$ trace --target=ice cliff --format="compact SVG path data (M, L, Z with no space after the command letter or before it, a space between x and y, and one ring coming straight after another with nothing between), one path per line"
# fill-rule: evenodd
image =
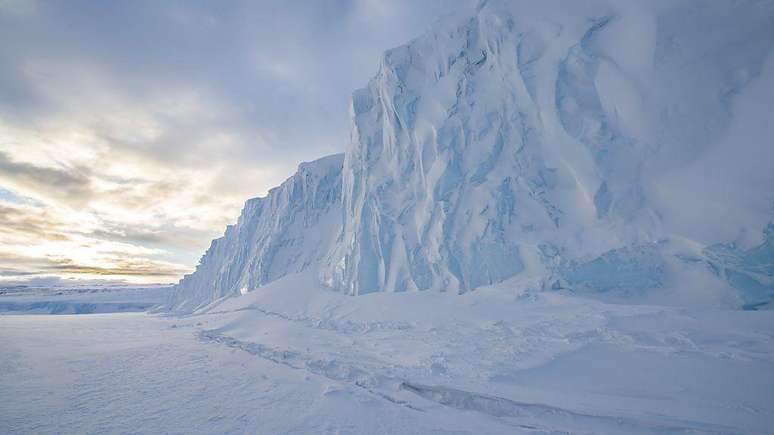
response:
M468 13L439 20L423 36L384 54L376 76L351 98L352 136L343 161L337 156L310 165L265 198L248 201L238 223L212 244L195 273L181 281L175 297L194 306L313 266L323 285L352 294L415 290L466 291L508 279L538 287L655 301L718 303L754 307L771 299L774 288L774 125L770 120L774 98L774 3L770 1L705 2L701 1L599 2L484 1Z
M320 258L326 254L339 230L340 214L342 153L299 165L298 172L278 187L273 189L263 198L254 198L247 201L236 224L227 227L224 236L214 241L201 259L194 273L185 276L175 288L168 304L171 309L179 311L192 311L199 307L222 297L245 293L288 274L300 272L316 266Z

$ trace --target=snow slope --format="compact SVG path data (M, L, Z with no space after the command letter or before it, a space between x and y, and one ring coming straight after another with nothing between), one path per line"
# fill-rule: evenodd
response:
M774 296L774 145L774 125L769 120L774 99L774 2L747 0L728 2L678 1L626 2L599 0L584 2L482 1L474 10L436 22L425 35L384 54L377 75L351 98L352 138L343 158L337 155L308 165L266 198L248 201L238 223L210 247L196 271L180 283L170 305L188 312L220 298L249 291L290 273L313 268L323 285L350 294L423 290L462 292L510 279L515 286L577 292L609 300L647 303L757 308Z

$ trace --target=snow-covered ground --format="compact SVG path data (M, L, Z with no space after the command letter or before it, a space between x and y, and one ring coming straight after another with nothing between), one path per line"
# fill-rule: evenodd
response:
M311 274L291 275L244 296L226 299L190 316L178 317L138 313L0 316L0 428L9 433L629 433L774 433L774 311L747 311L606 304L557 292L515 292L508 283L458 296L432 292L369 295L352 297L318 288Z
M133 286L129 285L92 286L68 286L46 287L23 286L0 288L0 314L83 314L121 312L143 312L157 305L165 302L169 295L171 287L166 285Z

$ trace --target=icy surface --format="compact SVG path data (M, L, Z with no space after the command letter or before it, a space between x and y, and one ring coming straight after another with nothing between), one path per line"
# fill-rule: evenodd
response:
M151 310L165 303L170 294L171 286L165 285L139 286L121 285L113 286L72 286L38 287L20 286L0 288L0 315L9 314L82 314L124 312L141 312Z
M774 311L750 311L612 304L550 292L520 292L506 283L453 297L435 292L378 293L355 298L319 288L310 269L300 275L288 275L244 296L223 299L194 315L182 317L126 313L46 316L0 316L0 423L3 433L157 433L180 434L231 433L428 434L534 434L567 433L610 434L721 433L725 434L774 433Z
M350 294L428 290L460 293L513 278L516 286L575 292L609 300L659 304L759 308L774 296L771 226L774 221L774 125L770 121L774 89L774 1L680 1L624 2L602 0L575 2L549 1L484 1L468 13L442 19L418 39L384 53L377 73L367 86L352 93L352 139L343 156L333 156L307 165L266 198L249 200L238 222L207 251L195 273L185 278L177 288L170 306L188 313L222 297L246 293L290 273L313 269L324 286Z

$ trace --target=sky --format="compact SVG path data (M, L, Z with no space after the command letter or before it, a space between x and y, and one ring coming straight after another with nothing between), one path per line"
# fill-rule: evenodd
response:
M349 137L349 100L352 90L363 87L375 72L382 52L420 35L437 18L470 6L467 0L259 1L72 1L0 0L0 285L36 285L176 282L183 274L192 272L212 238L221 236L227 224L235 222L245 199L262 195L294 173L298 163L344 150Z

